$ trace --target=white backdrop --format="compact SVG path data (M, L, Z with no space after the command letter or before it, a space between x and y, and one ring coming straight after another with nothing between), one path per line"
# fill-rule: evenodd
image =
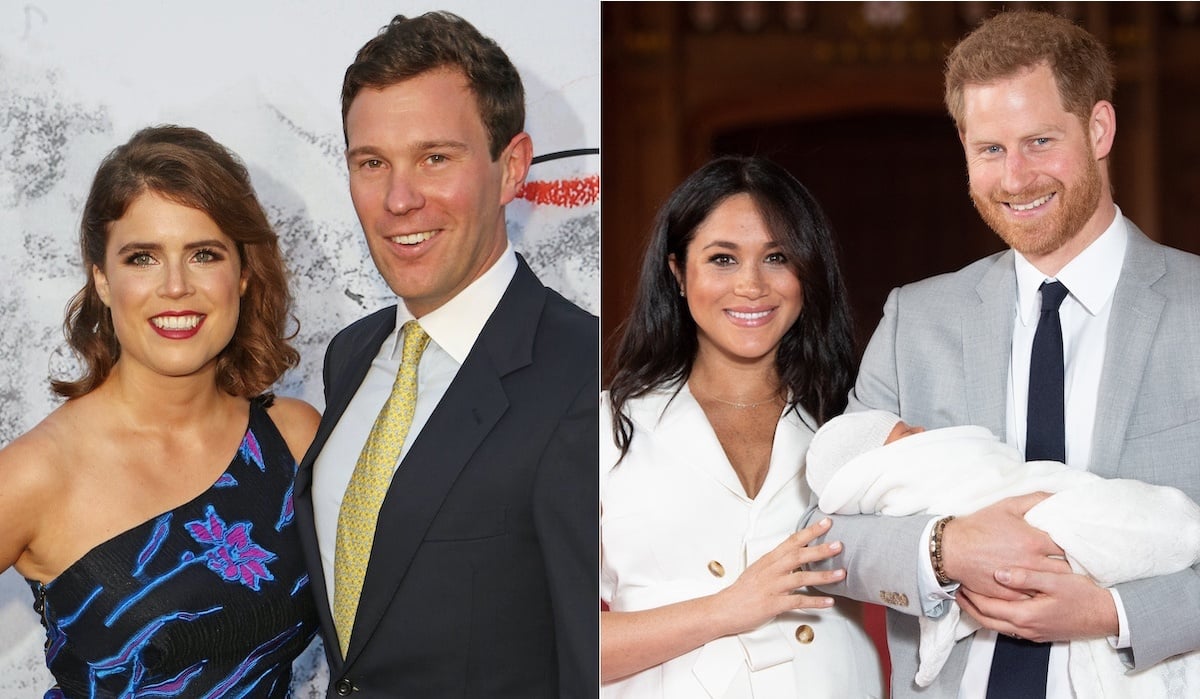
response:
M71 373L74 365L61 335L63 307L84 280L76 244L80 210L100 158L144 125L173 123L201 128L240 155L277 230L293 277L302 365L283 379L277 393L302 397L323 409L319 366L327 340L341 327L392 300L373 267L348 197L338 99L342 75L357 49L394 15L445 9L461 14L504 48L523 75L535 156L599 147L599 8L596 0L448 0L436 5L408 1L252 0L172 3L159 0L83 3L72 0L0 0L0 363L0 446L30 428L55 407L46 377ZM551 158L532 167L528 195L508 207L510 238L546 283L594 313L599 305L598 155ZM0 575L0 699L39 696L51 683L41 655L44 635L31 608L32 596L22 578L11 570ZM318 697L324 676L323 662L312 648L298 663L297 695Z

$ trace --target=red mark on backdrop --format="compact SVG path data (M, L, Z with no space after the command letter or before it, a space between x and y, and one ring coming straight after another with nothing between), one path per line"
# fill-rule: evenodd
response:
M523 185L517 196L538 205L548 205L569 208L574 208L592 205L598 201L599 193L599 175L588 176L562 180L542 181L529 181Z

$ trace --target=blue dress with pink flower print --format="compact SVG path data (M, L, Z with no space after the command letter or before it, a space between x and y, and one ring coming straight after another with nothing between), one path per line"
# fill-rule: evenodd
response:
M249 425L236 456L223 474L199 497L98 545L47 585L31 581L37 610L47 631L46 663L58 684L45 694L46 699L108 697L288 697L292 661L307 647L317 628L315 608L293 518L292 493L296 462L266 411L270 396L251 401Z

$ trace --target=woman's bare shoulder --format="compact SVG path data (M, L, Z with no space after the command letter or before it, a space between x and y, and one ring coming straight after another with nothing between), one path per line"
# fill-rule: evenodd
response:
M72 422L75 416L63 406L25 433L0 450L0 525L0 571L14 565L22 556L40 530L43 515L61 510L63 497L70 485L68 464L71 458L70 448L75 442Z
M320 413L310 404L300 399L283 397L276 397L273 403L268 409L268 413L280 432L297 462L301 460L315 436L321 417Z
M9 486L16 486L18 481L25 485L35 485L37 481L56 477L57 467L66 456L71 444L77 441L79 433L77 426L78 416L72 406L62 405L27 432L18 437L0 451L0 481L4 482L7 490Z

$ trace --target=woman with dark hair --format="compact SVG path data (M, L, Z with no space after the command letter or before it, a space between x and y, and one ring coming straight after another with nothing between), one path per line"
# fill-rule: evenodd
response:
M51 382L66 402L0 454L0 571L13 566L28 580L47 633L46 663L58 683L45 697L134 696L288 696L292 660L307 646L316 629L315 610L292 516L292 486L297 462L312 440L320 416L307 402L273 397L265 391L299 360L287 334L291 300L277 239L253 191L247 171L232 153L196 129L169 126L144 129L103 159L84 207L80 239L86 282L69 304L65 328L69 344L82 362L82 377Z
M828 519L795 533L811 497L801 473L803 456L815 428L844 409L854 371L850 315L829 227L816 201L787 171L764 159L725 157L714 160L684 180L660 211L643 263L636 297L616 354L616 373L604 398L601 467L602 613L602 694L606 697L849 697L882 695L880 668L874 649L849 605L804 589L843 578L845 571L807 572L804 565L839 552L837 542L809 545L830 529Z

